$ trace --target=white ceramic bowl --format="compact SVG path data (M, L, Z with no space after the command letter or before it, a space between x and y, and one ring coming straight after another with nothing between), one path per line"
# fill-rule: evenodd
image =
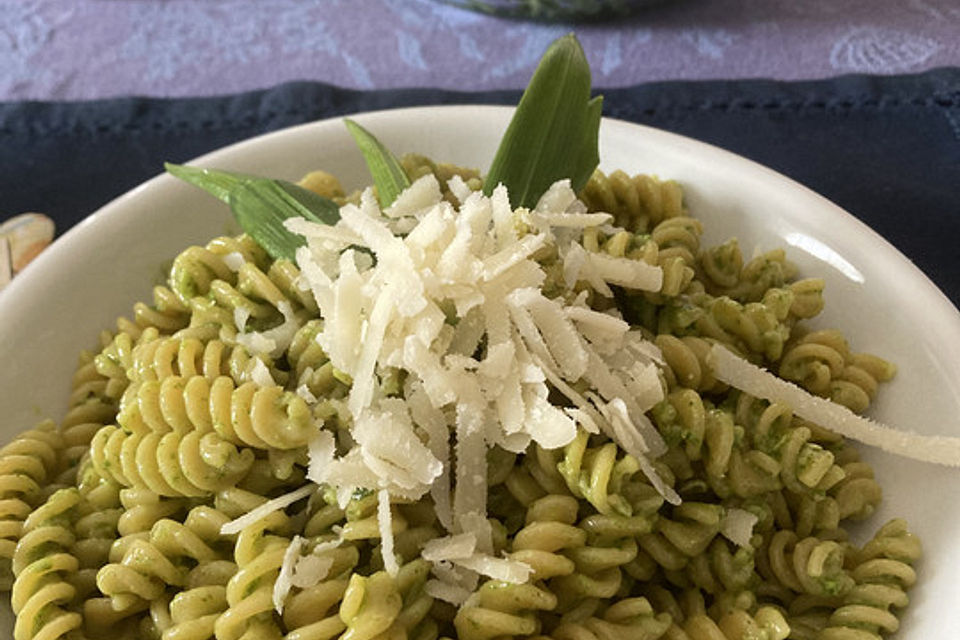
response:
M960 313L916 267L877 234L829 201L779 174L736 155L684 137L620 121L604 120L600 136L602 169L651 172L682 182L692 214L704 221L706 244L737 236L745 253L784 245L804 274L825 277L827 305L817 325L842 327L856 350L875 352L896 362L900 370L894 382L885 386L873 409L874 418L927 434L960 435ZM162 266L185 247L235 229L224 206L205 193L163 174L118 198L65 234L0 295L0 438L7 439L45 417L61 417L78 351L96 347L96 335L139 300L149 300L151 286L162 277ZM898 639L941 640L960 639L960 470L927 465L866 449L865 458L874 465L886 498L869 526L871 530L892 516L904 516L923 541L925 554ZM417 152L462 165L487 168L513 110L501 107L449 106L382 111L355 116L392 150ZM334 171L350 189L369 181L361 157L339 118L291 128L239 143L197 159L193 164L292 179L318 167Z

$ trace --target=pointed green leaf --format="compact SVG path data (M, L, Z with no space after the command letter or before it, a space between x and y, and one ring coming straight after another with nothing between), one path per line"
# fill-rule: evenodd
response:
M304 238L288 231L282 221L292 217L301 217L314 222L333 225L339 220L339 206L330 200L290 182L216 170L169 164L165 167L171 174L205 190L228 204L242 229L263 247L273 257L293 260L296 249L304 244Z
M484 192L489 195L500 182L507 186L513 206L533 207L551 184L560 179L569 178L575 191L582 188L598 163L597 139L602 103L599 98L590 99L591 78L589 66L580 44L572 33L553 42L543 56L520 101L499 147L484 183Z
M164 165L167 172L176 177L195 186L202 188L224 202L227 202L230 189L241 180L256 178L253 176L232 172L166 163Z
M351 119L344 119L345 125L355 141L363 156L377 190L379 202L382 208L387 208L410 184L409 178L397 158L371 133Z
M598 139L600 123L602 116L603 97L599 95L591 99L587 105L586 123L583 130L584 137L581 143L579 157L579 164L576 169L575 176L571 176L571 187L578 193L585 185L599 164L599 143Z

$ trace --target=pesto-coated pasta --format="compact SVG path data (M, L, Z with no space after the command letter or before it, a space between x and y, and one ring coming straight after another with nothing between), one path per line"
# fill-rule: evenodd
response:
M309 484L310 462L327 445L348 460L360 438L346 410L354 380L335 365L317 299L294 262L273 259L248 236L222 237L184 250L173 260L168 281L101 336L98 352L80 355L66 417L58 426L48 421L25 431L0 451L0 588L12 590L16 640L146 639L153 640L510 640L876 640L895 630L922 550L901 519L888 522L861 548L850 542L845 523L871 517L883 494L872 470L842 437L794 415L789 406L760 400L716 380L709 352L718 343L851 410L864 412L896 368L878 356L854 352L842 332L805 327L823 309L823 280L801 277L780 248L744 260L737 240L703 248L703 225L686 210L679 184L651 177L597 172L579 195L584 211L612 213L614 223L585 227L582 247L589 256L661 268L662 285L656 293L615 285L607 295L584 280L560 287L568 269L555 249L533 249L546 275L542 286L584 301L606 321L626 321L655 347L655 384L661 391L645 415L667 450L655 460L633 455L589 420L587 384L551 389L549 401L579 419L566 444L550 448L529 440L488 448L475 477L446 476L418 500L399 487L366 486L358 464L355 491L324 484L277 509L274 502ZM410 178L434 176L445 204L481 187L479 173L409 154L401 161ZM431 412L460 412L410 403L417 441L443 459L465 457L461 434L430 431ZM479 354L494 347L472 334L467 317L424 319L444 326L444 339L463 345L464 368L481 368ZM472 482L486 492L486 513L468 512L469 527L453 528L458 482ZM322 195L360 207L371 195L347 194L333 175L316 170L298 184ZM388 399L414 399L418 390L399 366L377 373L377 393ZM520 237L536 232L536 221L530 217L498 221ZM409 448L365 463L401 467ZM519 566L529 571L520 580L509 571Z

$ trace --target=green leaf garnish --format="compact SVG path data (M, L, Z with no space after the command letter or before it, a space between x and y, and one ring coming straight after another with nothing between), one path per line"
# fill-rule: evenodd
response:
M163 164L166 171L177 178L201 188L226 203L228 199L230 189L244 179L257 179L259 176L195 167L187 165L180 165L167 162Z
M218 170L200 168L166 163L165 168L172 175L205 190L229 205L241 228L264 248L275 259L283 258L293 260L297 248L305 244L304 238L287 230L282 223L288 218L299 217L318 223L333 225L339 220L339 204L288 181L265 178Z
M483 192L489 196L498 183L507 187L513 206L533 207L551 184L560 179L569 178L573 189L579 192L599 163L597 143L602 103L601 96L590 100L591 77L589 65L579 43L573 33L558 39L549 46L522 96L512 119L503 137L484 183Z
M403 190L410 186L410 180L397 158L371 133L351 119L344 119L345 125L355 141L363 156L377 190L378 198L381 208L385 209L390 206Z

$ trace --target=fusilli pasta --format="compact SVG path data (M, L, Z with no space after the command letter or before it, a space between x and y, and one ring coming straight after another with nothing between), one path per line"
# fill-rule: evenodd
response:
M358 482L355 492L324 486L276 510L264 509L308 483L309 463L325 444L345 455L359 438L344 408L354 381L335 367L321 336L327 323L295 263L273 259L247 235L187 248L173 260L168 282L100 339L100 351L81 355L65 420L29 428L0 451L0 588L12 589L16 640L74 638L357 640L486 640L516 638L577 640L875 640L896 629L921 551L902 520L891 521L860 549L849 542L844 521L870 517L882 496L871 469L841 437L795 416L788 406L758 400L715 379L709 352L717 342L820 395L861 413L896 369L878 356L853 352L841 332L803 328L823 307L823 280L801 278L779 248L745 261L736 240L701 248L702 226L684 206L679 184L655 178L597 171L579 196L587 210L612 213L614 224L586 228L582 247L593 254L662 268L663 285L656 294L619 287L603 296L582 281L559 287L565 268L555 251L541 250L546 283L584 299L612 320L623 317L656 346L654 372L663 393L646 415L667 446L653 471L683 502L670 505L642 462L593 424L576 398L590 391L575 384L549 400L579 418L573 440L555 449L527 441L489 449L477 478L445 478L445 488L417 500ZM411 179L433 174L447 202L456 203L458 190L480 188L479 174L410 154L402 162ZM456 492L457 481L486 486L487 513L466 513L472 527L453 532L451 510L465 516ZM429 409L420 408L416 436L440 457L468 456L447 432L428 431ZM346 195L335 177L318 170L299 184L341 203L363 203L361 194ZM445 339L474 347L461 354L467 368L483 366L469 357L489 348L468 326L447 325ZM378 374L378 394L400 399L415 392L399 367ZM469 535L495 567L484 574L473 551L456 551L456 534ZM504 579L497 561L529 568L527 580ZM520 236L536 229L527 218L507 221ZM747 534L730 533L736 516L753 519ZM427 561L440 548L450 556Z

